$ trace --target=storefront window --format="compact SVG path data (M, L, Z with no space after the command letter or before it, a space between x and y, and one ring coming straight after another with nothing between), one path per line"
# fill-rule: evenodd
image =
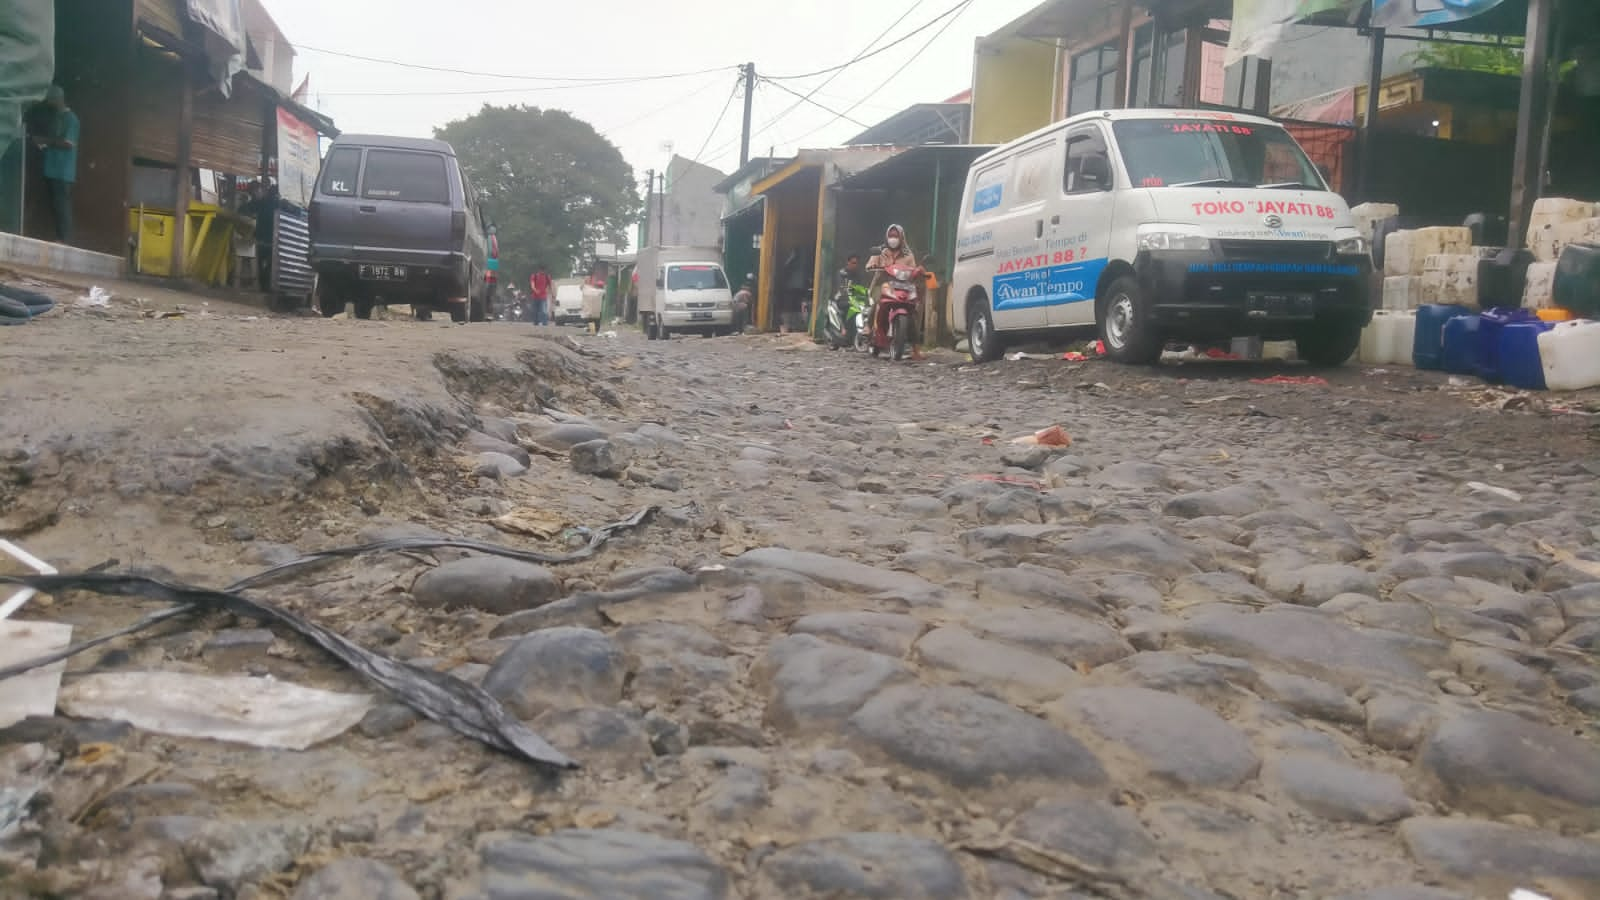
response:
M1168 32L1164 37L1165 69L1159 89L1152 90L1154 59L1152 48L1154 41L1154 24L1146 24L1135 31L1132 80L1130 94L1133 106L1182 106L1187 34L1183 29Z
M1117 78L1118 52L1114 41L1078 54L1072 58L1068 90L1068 103L1067 112L1069 116L1095 110L1114 108L1120 105L1115 95Z

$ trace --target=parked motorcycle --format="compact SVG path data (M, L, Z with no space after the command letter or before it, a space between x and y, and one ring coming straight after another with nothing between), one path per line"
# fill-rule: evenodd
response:
M836 350L854 346L857 350L865 350L867 346L866 310L869 305L869 292L866 286L853 284L840 272L840 285L828 306L824 329L829 348Z
M877 357L888 350L893 360L901 360L910 354L911 342L912 317L920 306L921 294L920 286L926 282L927 271L923 267L896 265L885 270L885 278L871 311L872 330L871 337L871 353Z

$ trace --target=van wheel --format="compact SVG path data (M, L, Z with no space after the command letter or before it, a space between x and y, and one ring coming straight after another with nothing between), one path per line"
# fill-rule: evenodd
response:
M653 317L652 321L657 340L666 341L670 341L671 337L671 329L663 324L665 323L658 317Z
M376 302L370 297L357 297L354 301L354 315L356 319L365 320L371 319L373 310Z
M1363 329L1358 320L1342 319L1316 323L1296 337L1296 348L1299 357L1313 366L1323 368L1337 367L1346 363L1359 347Z
M483 299L480 297L469 300L468 307L468 320L471 322L482 322L486 321L486 313Z
M465 323L469 320L470 306L470 300L466 303L449 303L448 307L450 318L453 323Z
M1132 276L1124 276L1115 280L1107 289L1106 300L1100 311L1099 331L1109 356L1116 362L1137 365L1154 363L1159 360L1164 343L1156 334L1148 321L1146 304L1137 281Z
M658 335L656 330L653 316L645 314L643 321L643 327L647 340L653 341L658 339Z
M969 306L967 328L970 358L976 363L988 363L1000 358L1004 348L1001 340L995 329L988 302L982 299L977 299Z

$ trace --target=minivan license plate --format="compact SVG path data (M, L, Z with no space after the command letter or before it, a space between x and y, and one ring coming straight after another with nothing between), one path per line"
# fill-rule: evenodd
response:
M714 315L710 312L692 312L689 318L693 321L698 321L711 320Z
M1312 318L1315 313L1314 295L1307 293L1285 293L1251 292L1246 296L1247 315L1253 318Z
M364 264L359 267L359 275L362 279L371 280L404 280L408 274L405 266L383 265L372 265Z

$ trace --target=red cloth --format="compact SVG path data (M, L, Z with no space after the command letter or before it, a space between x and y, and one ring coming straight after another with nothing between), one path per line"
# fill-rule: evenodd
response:
M538 300L547 300L552 281L549 275L543 272L537 272L530 278L530 292L533 299Z

